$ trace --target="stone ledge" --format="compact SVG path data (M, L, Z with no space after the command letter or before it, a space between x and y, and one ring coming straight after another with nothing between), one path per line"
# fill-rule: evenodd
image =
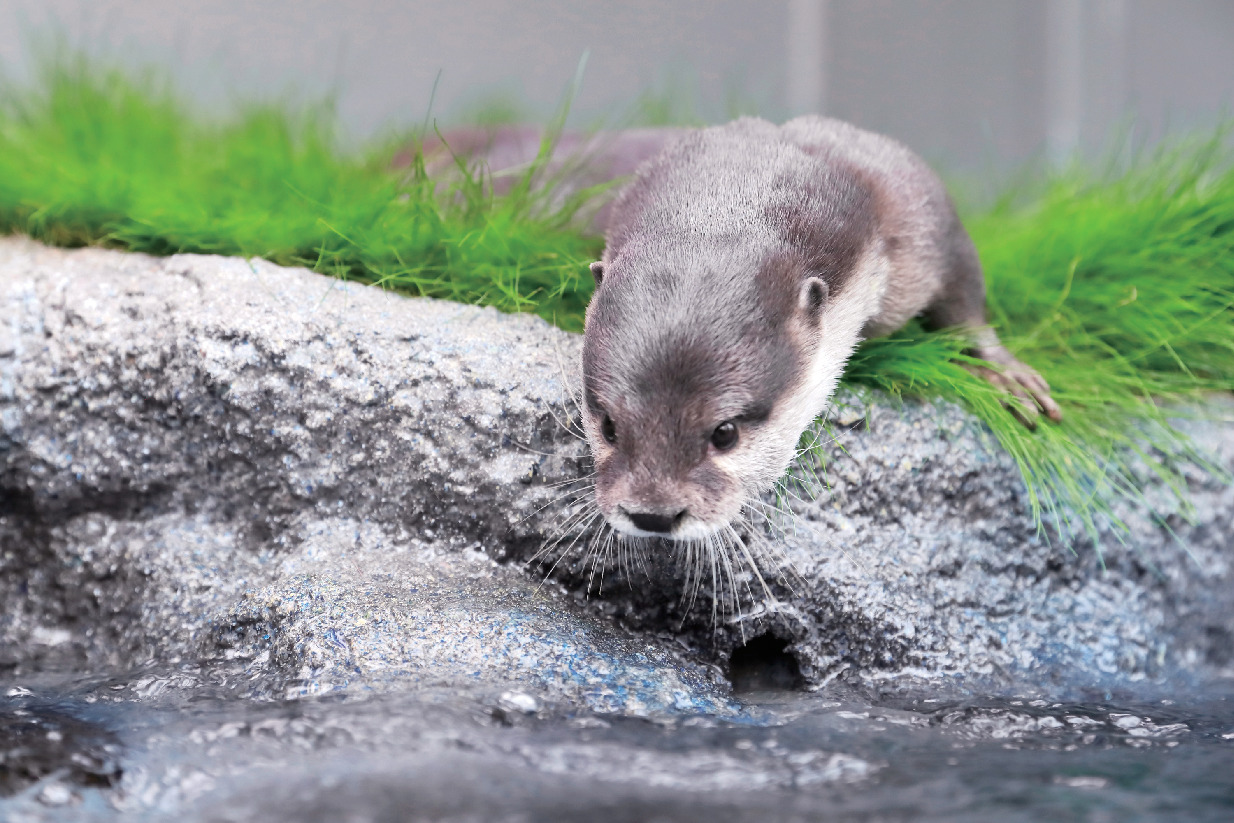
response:
M650 577L613 570L602 595L578 604L537 585L539 573L478 559L527 560L561 514L556 485L587 473L585 448L562 428L579 340L530 317L393 294L255 260L184 255L163 259L98 250L61 251L10 237L0 240L0 579L2 667L125 666L149 659L226 657L306 691L420 679L512 681L605 709L669 710L675 705L723 711L725 687L697 661L723 660L743 640L769 631L784 638L809 684L841 676L877 684L904 678L1109 684L1170 675L1215 676L1231 666L1222 641L1234 631L1229 534L1234 532L1234 490L1196 472L1191 478L1199 523L1170 522L1192 552L1188 558L1155 519L1130 511L1131 541L1106 547L1104 571L1091 550L1073 556L1035 534L1015 468L974 421L952 405L849 400L854 420L829 458L830 490L796 508L797 524L782 541L802 580L776 604L748 604L745 621L712 623L709 605L685 611L680 580L667 558L652 561ZM1225 465L1234 468L1231 424L1195 423L1194 436ZM574 557L555 573L578 593L588 581ZM376 603L395 604L383 622L371 616Z

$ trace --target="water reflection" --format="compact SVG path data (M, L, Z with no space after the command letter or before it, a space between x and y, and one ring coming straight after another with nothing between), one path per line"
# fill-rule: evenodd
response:
M801 819L1024 820L1228 820L1234 801L1234 701L1213 690L1184 699L1097 699L1066 702L1021 698L947 700L908 696L874 699L838 688L812 695L775 689L747 692L747 710L736 720L702 716L626 717L589 714L519 693L423 689L414 693L346 694L317 699L283 700L276 689L241 688L234 675L185 670L132 672L122 677L2 685L0 708L0 819L157 819L172 813L185 820L361 820L434 818L572 820L576 819L745 820Z

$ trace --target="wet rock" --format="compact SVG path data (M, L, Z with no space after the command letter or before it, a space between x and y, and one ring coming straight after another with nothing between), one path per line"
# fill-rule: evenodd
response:
M772 578L773 599L753 585L739 612L713 611L707 591L693 602L666 547L645 545L642 562L609 564L598 592L593 520L569 528L569 482L588 473L585 448L566 428L579 341L532 317L395 295L253 260L192 256L158 259L98 250L60 251L9 238L0 242L0 661L9 673L196 659L229 661L283 694L472 683L619 712L729 711L726 686L710 665L757 638L794 657L774 663L814 687L839 676L879 688L889 683L1045 682L1111 684L1175 674L1206 677L1229 663L1213 640L1234 629L1229 536L1234 527L1234 489L1198 471L1189 477L1200 515L1196 525L1127 511L1129 538L1072 554L1034 529L1018 472L975 421L947 403L895 405L877 396L847 396L835 415L841 442L829 447L828 490L800 503L774 543L798 572L792 591ZM1199 443L1234 468L1231 423L1191 423ZM544 585L545 566L524 569L550 535L565 532L567 552Z
M473 683L514 684L597 711L638 715L683 712L725 715L734 712L724 682L706 669L683 661L670 647L622 632L581 610L554 586L547 591L517 568L500 565L478 550L449 552L390 539L353 521L317 522L312 533L280 560L276 582L244 593L207 638L210 652L250 659L249 669L281 671L292 677L283 690L289 696L317 694L354 685L366 688L429 688ZM529 693L505 691L501 704L523 712L537 700Z
M0 708L0 797L9 796L48 778L39 794L40 801L48 805L62 805L71 801L74 795L69 786L101 788L115 785L123 774L118 762L122 747L117 738L107 730L54 709L33 705L26 706L19 700L13 708Z
M786 642L810 684L855 677L882 689L919 679L999 688L1011 683L1105 687L1147 680L1228 677L1218 641L1233 623L1234 487L1221 477L1188 468L1188 493L1197 511L1189 522L1152 478L1144 478L1145 493L1162 505L1156 514L1124 507L1117 512L1127 526L1126 533L1105 532L1096 546L1081 534L1065 539L1052 529L1036 530L1016 467L979 424L948 403L894 404L874 395L842 397L832 419L853 415L864 423L854 430L830 429L836 441L826 447L826 483L811 500L789 500L794 515L774 540L799 574L772 588L777 597L760 602L724 627L717 642L724 650L741 649L767 636ZM711 629L711 615L683 609L665 571L614 583L617 610L631 624L651 628L671 622L700 637ZM1215 420L1178 420L1201 450L1228 472L1234 470L1234 402L1216 397L1207 411Z
M584 451L556 420L565 418L562 363L575 361L577 341L537 320L438 301L416 301L255 261L205 257L150 258L99 251L61 252L17 239L0 242L5 344L0 347L0 542L1 664L13 672L131 667L152 660L221 659L243 666L260 686L299 695L400 683L522 685L598 709L629 712L728 711L727 686L709 668L684 660L682 647L638 637L588 615L555 587L492 558L541 541L537 510L558 494L553 485L580 474Z

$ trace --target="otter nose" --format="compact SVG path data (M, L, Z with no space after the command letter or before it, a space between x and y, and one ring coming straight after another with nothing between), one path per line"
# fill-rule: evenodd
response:
M636 527L643 531L666 534L672 531L673 527L685 516L687 510L683 509L674 514L668 514L653 512L625 512Z

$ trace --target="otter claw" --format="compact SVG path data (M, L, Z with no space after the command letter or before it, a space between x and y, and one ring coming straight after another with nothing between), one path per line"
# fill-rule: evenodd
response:
M1062 410L1051 396L1048 383L1034 370L1019 361L1004 348L1000 346L976 351L977 356L1002 368L996 369L979 366L973 368L974 372L1011 396L1003 403L1026 427L1034 428L1040 412L1055 423L1062 421Z

